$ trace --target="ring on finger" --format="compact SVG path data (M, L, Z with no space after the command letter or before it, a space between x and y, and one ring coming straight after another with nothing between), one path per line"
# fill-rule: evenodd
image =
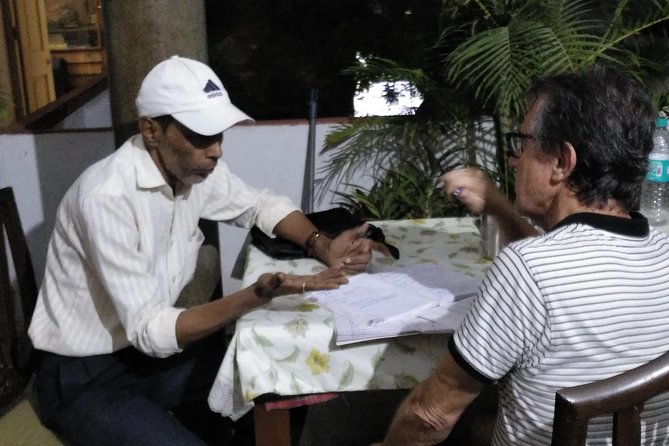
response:
M304 282L303 281L302 286L301 292L304 293L305 293L306 289L306 282Z

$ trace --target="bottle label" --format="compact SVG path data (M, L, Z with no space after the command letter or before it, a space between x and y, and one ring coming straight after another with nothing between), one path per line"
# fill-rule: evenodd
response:
M649 159L648 164L648 168L646 178L647 180L655 182L669 182L669 160Z

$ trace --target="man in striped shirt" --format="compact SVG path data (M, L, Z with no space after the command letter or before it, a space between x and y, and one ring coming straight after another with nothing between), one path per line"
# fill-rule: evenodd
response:
M215 72L200 62L175 56L156 65L144 79L137 98L140 133L127 141L114 154L88 168L69 189L59 207L47 257L46 271L28 334L43 357L36 381L41 421L71 443L86 445L203 445L203 441L173 415L208 428L225 420L207 409L206 398L224 351L220 344L202 344L235 318L279 295L337 287L347 281L344 273L363 270L371 259L370 242L362 237L365 224L332 240L322 233L286 198L247 185L220 162L223 130L249 117L233 105ZM187 309L174 307L180 292L192 278L203 236L197 224L201 218L272 232L297 243L332 268L315 275L264 274L253 285L227 297ZM211 442L225 442L225 433L209 429Z
M669 334L669 237L653 227L635 210L652 142L654 110L640 87L613 70L599 68L583 73L558 75L535 80L529 92L529 108L519 132L509 134L510 165L516 170L516 195L515 210L480 172L469 169L444 174L444 187L474 211L492 214L510 243L498 254L482 283L471 310L449 343L449 353L440 361L430 378L415 388L400 407L382 445L432 445L446 438L465 408L492 382L499 385L498 415L492 435L492 445L550 445L555 392L561 388L603 379L648 362L666 351ZM669 411L664 397L648 402L643 417L642 444L656 444L669 436ZM610 444L611 418L605 417L590 422L588 444ZM528 217L546 232L540 235L519 214Z

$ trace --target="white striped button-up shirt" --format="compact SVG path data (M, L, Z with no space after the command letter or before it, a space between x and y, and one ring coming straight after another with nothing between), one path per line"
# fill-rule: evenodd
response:
M205 218L247 228L255 224L269 235L280 220L296 208L287 197L280 197L267 190L254 189L232 174L222 161L206 180L189 188L175 196L137 135L129 140L113 154L88 168L69 189L59 207L52 237L49 244L45 273L29 332L35 348L67 356L84 356L109 353L131 345L151 356L165 357L180 351L176 338L176 319L182 310L173 306L181 290L192 278L203 236L198 226L199 218Z

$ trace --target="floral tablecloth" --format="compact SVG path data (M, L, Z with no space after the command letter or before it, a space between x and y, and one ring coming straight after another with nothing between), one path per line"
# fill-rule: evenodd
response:
M252 408L254 398L266 394L273 394L285 396L349 391L410 388L426 378L440 357L446 352L448 335L415 335L337 347L334 343L334 326L332 313L306 300L302 294L279 297L237 320L235 332L209 396L210 408L236 420ZM386 234L386 241L400 249L400 259L396 260L377 254L373 261L380 264L405 265L428 262L436 263L469 275L482 277L491 260L481 256L481 238L472 218L445 218L439 219L389 221L374 222ZM318 272L325 267L313 259L281 261L269 257L251 246L242 285L249 286L261 273L280 271L302 274Z

